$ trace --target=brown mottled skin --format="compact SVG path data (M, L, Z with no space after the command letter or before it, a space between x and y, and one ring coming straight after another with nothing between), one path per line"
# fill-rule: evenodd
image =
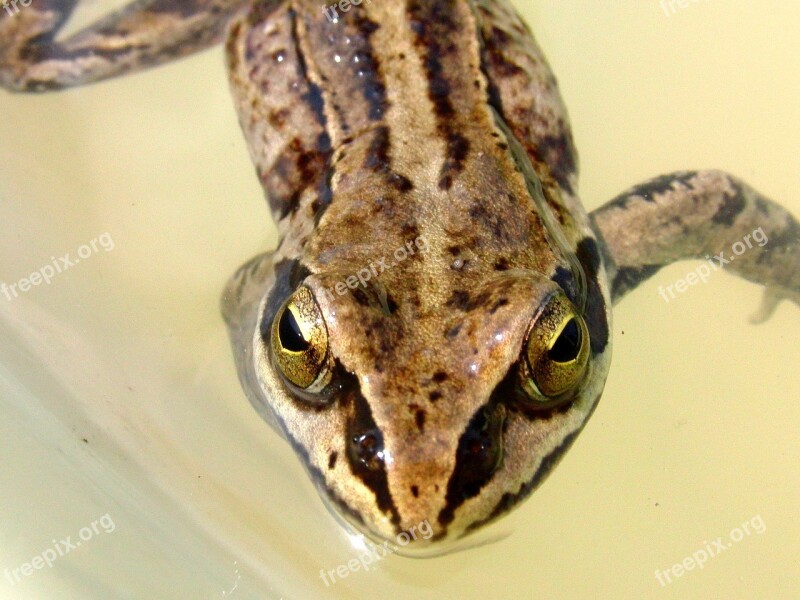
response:
M682 258L705 257L761 226L770 240L730 266L731 271L767 287L771 307L781 298L800 300L800 227L790 214L729 175L713 171L675 173L638 185L587 217L577 196L577 161L566 113L553 75L529 31L505 0L417 0L361 3L331 22L319 3L310 0L262 1L207 0L139 2L62 42L52 40L76 2L40 0L13 17L0 13L0 85L15 91L53 90L92 82L185 55L225 38L232 91L255 166L281 233L279 249L254 258L234 274L222 300L242 384L255 408L297 451L326 500L349 522L370 536L387 539L427 519L436 534L411 546L455 540L511 509L540 483L583 427L599 399L610 363L610 305L661 267ZM541 411L530 403L518 382L533 325L556 294L566 295L585 321L589 336L589 364L567 401ZM312 291L326 329L333 392L325 397L298 392L287 383L270 352L273 319L301 284ZM340 282L388 256L390 266L353 291L331 293ZM352 441L369 435L380 451L366 464ZM394 252L419 239L426 245L400 261Z

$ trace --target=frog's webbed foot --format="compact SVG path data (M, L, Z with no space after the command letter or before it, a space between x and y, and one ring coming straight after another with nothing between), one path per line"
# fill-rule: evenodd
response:
M795 292L777 288L767 287L764 292L760 305L756 312L750 316L750 322L754 324L759 324L768 320L782 300L788 300L800 306L800 292Z
M138 0L61 41L55 37L80 0L35 0L26 6L18 0L0 0L0 87L19 92L40 92L82 85L158 65L203 49L221 40L228 22L238 9L246 4L246 0L196 0L184 2L173 0Z
M766 320L781 300L787 299L800 306L800 225L792 215L739 180L719 171L692 171L671 174L648 181L625 192L591 214L592 224L604 244L607 267L612 283L612 294L615 302L666 265L684 259L702 259L706 261L696 269L692 285L714 271L724 269L766 287L761 309L752 319L756 323ZM667 299L676 298L671 285L658 291Z

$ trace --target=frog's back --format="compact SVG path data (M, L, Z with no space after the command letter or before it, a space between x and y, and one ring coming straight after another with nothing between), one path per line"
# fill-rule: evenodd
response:
M436 196L452 198L452 189L481 189L487 174L517 168L498 121L506 125L523 147L544 187L546 200L564 227L575 226L568 236L576 241L592 234L574 193L577 163L565 110L548 65L525 26L505 1L436 0L429 2L364 2L345 11L309 1L256 4L247 16L234 23L228 45L230 70L242 122L262 182L283 234L293 253L321 219L336 220L328 213L335 188L340 205L357 186L364 195L374 182L373 198L393 195L392 204L405 203L402 210L419 213L436 202ZM520 219L511 207L490 207L495 219ZM530 208L520 203L518 213Z

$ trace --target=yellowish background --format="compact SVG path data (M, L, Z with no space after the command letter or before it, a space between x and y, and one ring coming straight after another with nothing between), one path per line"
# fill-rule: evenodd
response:
M603 400L585 432L545 486L496 529L513 535L495 544L435 560L385 559L374 573L358 572L326 589L318 574L356 555L320 501L291 451L259 420L239 389L216 302L225 279L243 260L275 243L275 235L229 100L220 48L161 69L63 94L35 97L0 95L0 281L13 282L107 231L117 245L10 303L0 295L0 569L14 568L108 512L117 526L12 588L0 572L0 599L351 598L797 598L799 575L800 388L797 375L800 308L784 305L761 327L747 323L761 299L758 287L721 273L667 305L656 292L697 266L686 262L664 270L619 306L614 319L615 359ZM556 71L571 114L582 166L581 194L590 209L644 178L681 168L718 167L735 173L800 216L800 170L796 167L800 134L800 3L781 1L706 0L665 15L656 0L516 0ZM767 527L669 585L661 587L654 575L758 514ZM91 2L78 16L84 22L116 3Z

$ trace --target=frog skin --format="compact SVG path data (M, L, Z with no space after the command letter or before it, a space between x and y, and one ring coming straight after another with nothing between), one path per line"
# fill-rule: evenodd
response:
M0 13L0 85L19 93L58 90L140 70L224 41L232 91L249 148L280 233L279 248L251 259L231 279L221 299L240 379L253 407L292 445L323 497L344 521L374 539L388 540L427 521L434 535L410 544L424 552L464 537L519 505L544 479L579 434L600 398L610 363L611 306L668 263L715 254L760 227L770 243L751 249L725 268L766 288L765 316L784 298L800 304L800 226L789 213L736 178L718 171L681 171L638 184L587 216L577 196L577 160L567 116L553 75L527 27L505 0L365 1L334 17L322 4L306 0L249 2L229 0L141 1L62 41L54 38L76 1L39 0L15 14Z

